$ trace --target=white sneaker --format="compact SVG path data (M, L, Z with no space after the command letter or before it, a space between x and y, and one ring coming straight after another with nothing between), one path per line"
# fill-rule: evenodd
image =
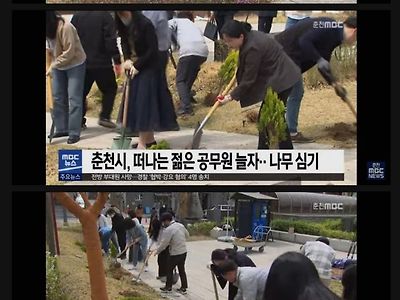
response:
M149 268L147 267L145 267L144 272L148 272L149 270Z
M128 270L137 270L137 266L131 266L133 267L129 267Z

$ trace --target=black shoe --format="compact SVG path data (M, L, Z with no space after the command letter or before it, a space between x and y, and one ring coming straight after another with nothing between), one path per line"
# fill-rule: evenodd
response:
M69 135L68 132L57 132L53 134L52 138L53 138L64 137ZM48 138L51 138L51 137L49 134Z
M192 95L191 99L191 103L197 104L197 101Z
M146 143L146 148L149 148L154 145L157 145L157 143L158 142L154 141L150 143ZM135 149L138 147L138 143L134 143L133 145L132 143L132 148Z
M116 124L108 119L102 118L101 117L98 121L98 124L101 126L108 128L116 128Z
M67 141L67 144L73 144L77 143L80 139L80 137L78 136L70 136Z
M291 139L293 143L311 143L315 141L316 140L310 139L312 138L308 138L304 136L303 136L301 132L297 132L299 133L296 133L296 135L291 135Z
M181 287L182 288L177 289L176 291L181 294L184 295L188 294L187 293L187 290L186 289Z
M177 113L178 116L192 116L194 115L194 111L192 110L186 110L188 111L182 110L178 110Z
M87 125L86 124L82 124L81 127L81 129L82 131L86 129L87 127Z
M162 287L161 286L160 290L165 293L171 293L172 292L172 288Z

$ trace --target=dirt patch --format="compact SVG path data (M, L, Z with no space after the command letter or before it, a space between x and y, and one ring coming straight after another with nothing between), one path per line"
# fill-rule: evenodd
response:
M90 300L90 288L86 254L81 249L77 244L83 242L82 234L80 230L80 225L67 228L62 227L58 229L61 255L58 258L58 264L60 272L61 282L62 288L69 297L69 299L80 300ZM113 260L105 258L104 262L106 270L106 280L109 299L121 300L125 297L130 297L133 299L150 299L161 300L162 298L152 289L148 286L142 283L137 283L133 284L131 280L132 275L122 268L114 268L111 263Z
M335 140L344 142L350 139L355 139L357 134L357 131L355 125L347 124L342 122L336 124L331 127L326 128L326 130L331 137Z

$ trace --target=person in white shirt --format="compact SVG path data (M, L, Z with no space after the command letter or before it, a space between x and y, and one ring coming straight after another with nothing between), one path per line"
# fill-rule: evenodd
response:
M335 253L334 249L330 245L329 240L325 237L320 237L315 241L309 241L304 244L300 249L301 253L303 254L311 260L315 266L318 272L323 283L328 287L329 287L331 279L332 262L335 258Z

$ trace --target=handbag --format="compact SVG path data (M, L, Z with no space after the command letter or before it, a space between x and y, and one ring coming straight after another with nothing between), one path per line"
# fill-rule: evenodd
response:
M212 21L208 21L205 28L204 32L204 36L214 41L217 39L217 25L216 25L214 20Z

